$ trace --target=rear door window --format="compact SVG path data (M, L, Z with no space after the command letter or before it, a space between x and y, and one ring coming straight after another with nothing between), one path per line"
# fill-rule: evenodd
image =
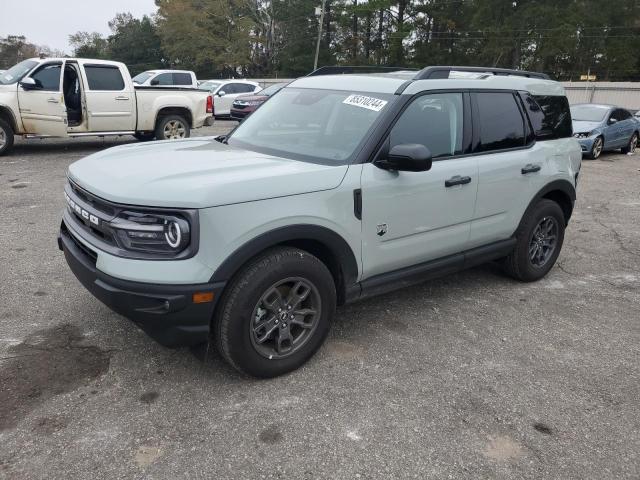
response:
M478 92L476 96L479 131L479 144L476 149L477 152L483 152L523 147L526 145L526 139L524 119L513 94L509 92Z
M120 91L125 88L125 84L119 68L114 66L90 65L84 65L85 72L87 79L89 89L96 91Z
M188 73L173 73L173 83L174 85L183 86L188 86L192 85L191 75Z
M164 74L160 74L152 80L153 83L157 85L173 85L173 74L171 73L162 73Z
M39 90L50 91L60 91L61 67L61 63L56 63L54 64L46 64L37 69L37 71L30 76L36 83Z
M571 113L568 99L564 96L543 96L539 95L533 96L526 92L520 92L520 96L524 104L537 140L546 140L571 137L573 135Z

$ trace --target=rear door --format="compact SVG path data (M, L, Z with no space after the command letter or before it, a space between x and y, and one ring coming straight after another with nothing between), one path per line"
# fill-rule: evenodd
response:
M366 278L461 252L467 247L476 198L478 174L477 157L465 155L468 151L471 131L468 95L462 92L443 92L418 96L402 113L389 135L389 148L399 144L416 143L425 145L433 155L432 169L422 172L400 172L383 170L370 163L364 165L361 178L362 200L363 271Z
M172 74L173 78L173 85L180 87L193 87L193 83L192 78L190 73L184 72L175 72Z
M134 131L136 122L135 95L132 82L129 81L128 72L122 70L125 68L117 65L84 63L82 67L82 73L84 80L88 118L88 131L97 132Z
M472 95L474 126L474 152L478 161L479 175L477 200L470 233L470 248L481 246L509 238L514 232L527 205L543 185L545 172L548 168L545 149L541 143L535 145L533 135L522 111L522 104L513 91L478 91Z
M43 63L28 76L34 80L36 84L34 89L25 90L23 86L18 86L18 99L20 114L25 132L31 134L53 136L65 136L67 132L67 116L62 91L62 83L63 61Z

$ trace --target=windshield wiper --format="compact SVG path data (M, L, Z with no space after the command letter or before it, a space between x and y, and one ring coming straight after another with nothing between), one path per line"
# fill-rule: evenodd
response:
M226 135L222 135L215 138L215 140L219 142L224 144L228 144L228 136Z

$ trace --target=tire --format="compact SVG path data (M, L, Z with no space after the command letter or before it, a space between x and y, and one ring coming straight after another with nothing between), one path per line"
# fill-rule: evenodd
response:
M11 126L5 120L0 118L0 156L8 153L12 149L14 142L14 132Z
M542 278L551 270L557 259L563 243L566 224L562 209L555 201L543 199L525 213L525 217L515 234L517 241L515 248L509 256L504 260L503 265L507 273L515 279L525 282L537 281ZM545 242L533 237L543 231L550 221L555 225L555 242L552 250L547 249L548 258L540 265L541 258L532 259L532 253L542 251L543 255L545 250L542 246ZM541 230L536 229L539 225L544 225ZM536 250L534 243L538 246Z
M626 154L630 153L634 153L636 149L638 141L638 133L634 132L627 145L621 149L622 153Z
M169 115L158 118L156 128L154 134L155 138L159 140L178 139L190 137L190 127L188 122L182 116L176 115Z
M336 291L333 277L327 268L318 258L303 250L286 247L277 247L266 251L252 260L236 274L225 290L213 321L213 339L219 352L226 361L242 373L256 377L269 378L281 375L298 368L314 355L327 336L336 306ZM291 305L292 291L308 294L289 311L287 304ZM288 332L292 341L283 340ZM288 315L292 312L303 312L296 315ZM307 313L315 310L315 315ZM307 325L303 329L301 322Z
M598 158L601 154L603 149L603 137L600 136L595 139L591 149L587 155L587 158L594 160Z
M133 135L137 140L142 142L151 141L155 139L155 133L153 132L151 133L137 133Z

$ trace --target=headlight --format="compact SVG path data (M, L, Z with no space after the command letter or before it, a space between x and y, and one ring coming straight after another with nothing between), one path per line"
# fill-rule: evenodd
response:
M580 133L576 133L575 132L574 137L579 138L587 138L591 136L592 136L593 132L582 132Z
M191 237L190 225L187 220L176 215L166 215L158 213L147 213L127 211L123 211L115 219L110 222L110 227L115 231L118 242L122 248L131 251L165 254L176 254L182 251L189 245Z

